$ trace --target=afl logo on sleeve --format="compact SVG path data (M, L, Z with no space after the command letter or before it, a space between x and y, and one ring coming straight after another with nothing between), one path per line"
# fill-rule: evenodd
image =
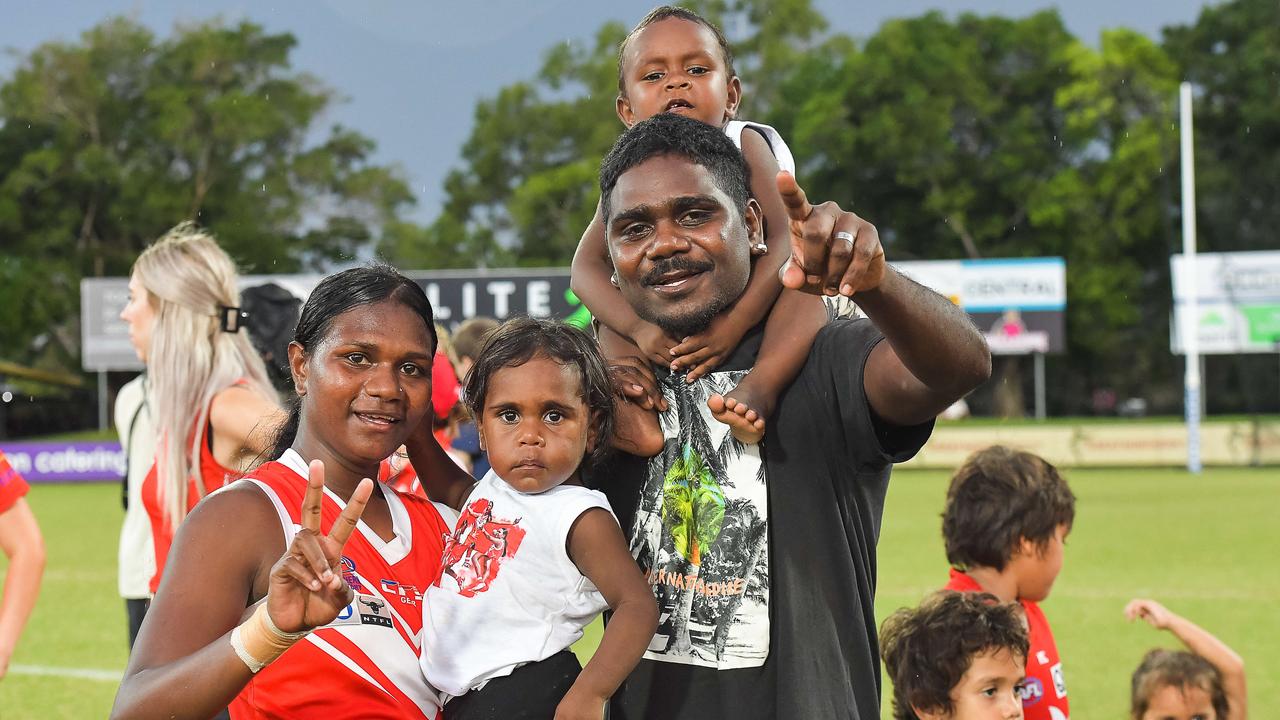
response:
M1039 678L1029 676L1025 680L1019 692L1024 708L1033 706L1039 703L1044 697L1044 688L1042 683Z

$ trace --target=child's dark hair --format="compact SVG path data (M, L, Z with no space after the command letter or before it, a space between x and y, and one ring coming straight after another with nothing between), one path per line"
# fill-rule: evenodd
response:
M545 357L563 365L576 367L580 375L584 403L587 407L591 425L597 430L596 443L583 460L588 469L600 462L608 453L615 422L613 388L606 364L595 341L580 329L558 321L518 317L505 322L487 334L473 365L464 379L464 395L467 406L477 424L481 422L484 405L493 375L502 368L519 366L536 357Z
M1216 717L1221 720L1228 717L1229 705L1221 675L1217 669L1204 658L1191 652L1162 649L1153 649L1147 653L1133 674L1131 681L1131 716L1137 720L1147 712L1151 699L1159 689L1170 686L1184 690L1197 688L1209 695Z
M718 188L729 196L739 217L750 196L750 175L748 166L741 152L722 130L697 120L672 113L660 113L631 127L620 136L601 164L600 179L602 216L607 225L611 214L610 195L622 174L654 157L669 155L680 156L707 169Z
M943 590L926 597L916 609L899 609L885 620L880 631L881 654L893 686L893 719L898 720L919 720L913 708L950 714L954 710L950 692L961 681L977 655L1008 650L1022 667L1030 644L1015 605L1001 603L991 594Z
M972 454L953 476L947 495L942 528L948 562L957 569L964 570L974 567L988 567L1002 571L1024 538L1042 548L1047 547L1059 526L1071 526L1074 519L1075 497L1054 466L1037 455L1000 446L993 446Z
M628 46L635 37L649 26L661 21L673 18L695 23L704 27L712 33L719 45L728 79L736 76L733 54L723 33L715 24L689 9L678 6L663 5L653 9L635 26L619 45L617 61L619 92L625 96L624 57Z
M337 273L322 280L311 293L301 311L293 338L309 355L317 344L327 336L335 318L356 307L394 300L418 314L424 322L431 341L430 353L434 354L438 341L434 326L433 310L429 300L419 285L390 266L382 263L371 264ZM270 458L278 458L293 444L300 422L301 410L300 397L290 400L288 418L278 433Z

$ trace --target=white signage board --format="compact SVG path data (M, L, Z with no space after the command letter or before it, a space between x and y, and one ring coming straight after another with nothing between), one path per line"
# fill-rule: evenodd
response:
M1196 275L1198 310L1195 322L1202 354L1280 353L1280 251L1252 251L1227 253L1196 253ZM1180 332L1184 324L1190 274L1185 255L1176 254L1171 257L1174 304L1174 315L1171 325L1171 348L1175 354L1185 353Z
M983 331L994 354L1025 354L1065 351L1066 272L1064 259L1056 257L937 261L905 261L891 263L903 274L947 297L968 312Z

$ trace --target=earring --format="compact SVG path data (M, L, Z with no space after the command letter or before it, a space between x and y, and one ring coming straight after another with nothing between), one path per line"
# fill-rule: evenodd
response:
M766 254L768 250L768 245L762 242L752 244L751 250L757 253L762 254Z
M615 288L619 286L618 278L616 272L614 272L609 279L610 282Z

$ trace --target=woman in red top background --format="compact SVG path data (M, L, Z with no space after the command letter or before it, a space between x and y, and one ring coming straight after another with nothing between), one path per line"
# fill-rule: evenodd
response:
M152 527L157 570L151 582L152 594L157 590L174 533L180 522L199 500L261 459L284 416L261 359L244 332L240 332L239 293L235 265L210 235L187 221L172 229L138 256L131 273L128 302L120 317L128 323L130 340L148 368L159 441L154 465L143 484L142 495Z

